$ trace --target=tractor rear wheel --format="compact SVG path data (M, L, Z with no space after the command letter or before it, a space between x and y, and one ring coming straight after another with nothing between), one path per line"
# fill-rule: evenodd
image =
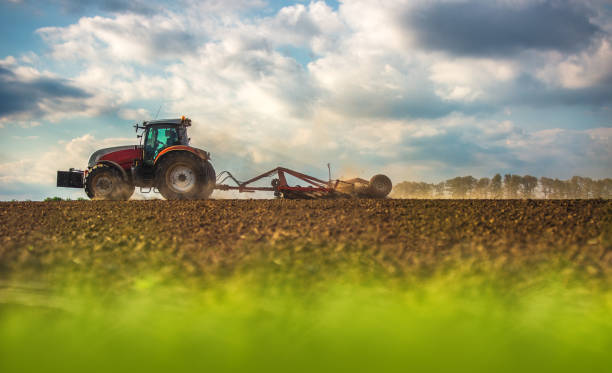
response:
M172 152L161 159L156 167L156 184L158 189L164 198L168 200L195 199L205 199L209 197L214 187L215 178L212 166L208 169L206 165L210 165L208 162L202 163L202 161L190 153L184 152ZM210 183L214 185L210 189ZM212 176L210 171L212 168Z
M97 164L88 173L85 180L85 192L90 199L101 200L128 200L133 193L135 188L133 184L124 180L120 172L113 167L105 164Z
M216 173L211 163L205 160L203 165L206 178L206 182L199 197L201 199L208 199L214 190L216 183Z

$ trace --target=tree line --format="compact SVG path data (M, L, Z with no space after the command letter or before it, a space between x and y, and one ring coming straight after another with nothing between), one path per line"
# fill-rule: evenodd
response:
M472 176L457 177L438 183L432 183L405 181L394 186L392 194L393 198L420 198L424 199L437 198L467 198L514 199L521 198L576 199L603 198L608 199L612 197L612 179L608 178L597 180L585 177L575 176L567 180L563 180L544 177L538 178L531 175L524 175L506 174L502 177L499 173L493 177L476 179Z

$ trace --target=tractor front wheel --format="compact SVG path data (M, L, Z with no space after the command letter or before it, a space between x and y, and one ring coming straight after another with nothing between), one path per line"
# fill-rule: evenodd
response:
M214 188L215 175L211 165L207 162L203 163L192 154L183 152L172 152L160 160L156 168L156 184L158 189L164 198L168 200L180 200L207 199L212 191L211 182Z
M88 173L85 180L85 192L90 199L101 200L128 200L133 193L135 188L134 185L124 180L118 170L106 164L97 164Z

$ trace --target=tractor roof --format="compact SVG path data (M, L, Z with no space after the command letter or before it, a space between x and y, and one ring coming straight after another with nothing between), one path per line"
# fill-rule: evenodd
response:
M172 119L168 119L152 120L143 122L143 125L146 126L161 124L167 124L178 125L189 126L191 125L191 121L190 119L183 116L182 118Z

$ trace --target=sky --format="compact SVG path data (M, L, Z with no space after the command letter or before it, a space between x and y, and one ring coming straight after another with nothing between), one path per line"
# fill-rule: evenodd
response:
M189 117L194 122L190 130L191 144L211 152L216 171L229 170L243 180L280 165L326 179L328 162L334 178L363 177L385 172L395 183L406 180L436 182L457 176L491 177L496 173L529 174L563 179L576 175L598 178L612 177L612 2L603 0L378 0L302 1L228 0L129 1L111 0L0 0L0 200L39 200L49 196L84 197L83 191L55 188L56 170L85 169L89 154L102 147L138 144L132 125L147 119Z

